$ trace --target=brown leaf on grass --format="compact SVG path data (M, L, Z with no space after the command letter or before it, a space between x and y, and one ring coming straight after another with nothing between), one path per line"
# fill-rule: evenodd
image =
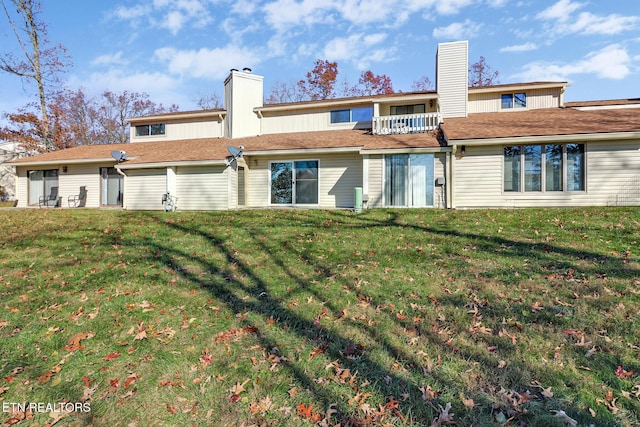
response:
M312 410L312 405L310 402L307 406L305 403L300 403L296 408L297 415L308 420L314 424L320 422L323 416L317 413Z
M97 384L93 387L86 386L83 391L83 395L81 399L82 402L86 402L91 400L93 395L99 386Z
M71 414L70 413L63 410L60 411L53 411L49 412L49 416L53 419L52 420L46 423L44 427L51 427L58 423L61 420Z
M174 406L171 406L171 404L167 403L166 407L169 413L173 414L173 415L177 414L178 411L177 410Z
M212 356L208 347L204 350L203 350L199 359L204 368L211 364L212 360Z
M250 380L248 379L243 382L244 383L237 382L236 385L232 386L229 390L232 394L236 394L238 395L243 392L245 391L245 387Z
M124 383L124 388L127 389L139 379L139 375L136 373L131 373L127 378Z
M69 352L79 350L84 350L86 346L82 345L82 341L87 340L95 336L95 334L91 332L85 333L86 332L81 332L76 334L68 340L67 344L64 349Z
M120 357L120 353L116 351L116 352L109 353L109 354L104 356L103 359L105 361L112 361Z
M630 377L634 375L634 371L633 370L629 371L625 370L620 364L616 369L615 371L615 375L619 378L624 379Z
M321 346L323 347L314 347L314 348L311 352L307 360L308 361L310 361L317 356L325 353L327 348L326 346Z
M455 421L453 419L454 414L449 412L452 406L449 401L445 406L445 408L441 408L443 407L439 405L440 413L437 418L432 421L431 427L441 427L442 425L446 425L455 424Z

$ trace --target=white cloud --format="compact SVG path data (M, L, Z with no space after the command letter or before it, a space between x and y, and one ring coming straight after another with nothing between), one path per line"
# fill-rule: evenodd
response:
M568 80L570 76L582 74L591 74L603 79L621 80L628 76L631 72L632 61L626 50L622 48L619 44L612 44L598 51L589 53L585 58L574 63L568 64L561 64L544 62L540 61L528 64L524 66L525 71L513 76L528 81L553 80Z
M127 7L121 6L115 9L113 14L116 18L130 22L132 26L139 27L141 21L152 27L168 29L174 36L187 25L198 28L202 28L213 20L206 3L213 0L154 0L147 4L134 7Z
M570 0L561 0L556 3L548 8L537 14L537 19L549 20L553 20L566 21L572 13L581 8L583 5L582 3L574 2Z
M95 58L91 61L91 65L97 66L118 65L123 65L127 63L122 57L123 51L119 51L112 54L104 54L99 56Z
M602 16L587 12L575 13L585 5L583 3L573 2L570 0L561 0L552 6L544 10L536 15L537 18L544 21L550 21L548 30L556 34L608 35L618 34L627 31L637 29L640 22L640 17L636 16L624 16L617 14L610 14L606 16Z
M530 42L528 42L523 44L517 45L513 45L501 48L499 52L524 52L528 51L537 50L538 48L537 44Z
M341 37L335 38L328 42L325 47L322 54L324 58L335 61L350 61L354 63L358 69L365 69L373 62L382 62L394 59L394 50L391 46L375 47L386 40L388 34L382 33L377 33L368 35L360 34L355 34L348 37Z
M463 8L470 5L474 3L474 0L444 0L436 3L435 6L437 12L442 15L451 15L459 13Z
M482 26L482 25L474 22L467 18L464 22L457 22L445 27L438 27L433 30L433 37L439 39L458 40L475 38L478 34Z
M248 49L234 46L226 46L228 47L209 49L204 48L197 50L180 50L170 47L160 48L155 51L155 55L161 62L166 63L170 73L191 78L222 79L226 77L231 68L236 68L249 67L253 68L261 62L261 58L256 54Z
M183 27L187 20L185 15L179 11L173 11L166 14L164 21L159 25L163 28L169 29L173 35L176 35L182 27Z
M266 14L265 18L266 22L281 30L289 26L293 26L302 24L309 25L327 21L326 11L332 8L332 4L328 1L324 2L320 2L312 0L304 0L300 3L295 0L277 0L264 6L263 10Z

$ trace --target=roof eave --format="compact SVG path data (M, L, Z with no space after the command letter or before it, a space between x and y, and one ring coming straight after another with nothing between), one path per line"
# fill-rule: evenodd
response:
M483 145L516 145L529 144L552 143L556 142L561 143L592 141L632 140L640 139L640 131L633 132L621 132L601 133L579 134L555 135L527 136L519 136L488 138L477 138L463 139L449 138L448 143L452 145L485 146Z
M306 148L283 149L259 150L245 150L243 153L244 156L254 156L277 155L294 155L323 154L346 153L358 153L362 150L362 146L351 146L349 147L326 148L304 149Z
M111 157L106 158L78 159L63 159L40 161L19 161L19 160L7 162L7 164L10 164L14 166L42 166L65 165L83 164L106 163L115 163L115 159Z

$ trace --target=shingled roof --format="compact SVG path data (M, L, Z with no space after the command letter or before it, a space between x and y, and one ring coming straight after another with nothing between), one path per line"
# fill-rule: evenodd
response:
M234 139L210 138L152 142L143 142L122 144L77 146L14 161L15 164L72 162L102 162L111 160L111 150L124 150L128 158L126 165L207 161L221 161L229 156L227 145L244 146L246 155L289 150L326 150L351 148L355 151L364 150L422 148L435 148L440 146L435 133L388 135L373 135L368 130L337 130L335 131L301 132L297 133L273 134Z
M553 108L521 111L471 114L465 118L449 118L441 126L448 141L456 141L518 137L601 134L623 132L640 132L640 112L636 109L613 109L584 111L571 108Z

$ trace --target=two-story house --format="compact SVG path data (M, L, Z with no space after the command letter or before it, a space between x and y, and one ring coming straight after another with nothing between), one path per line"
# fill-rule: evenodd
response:
M118 207L142 210L163 208L163 194L176 197L179 210L217 210L278 207L359 208L360 199L365 208L392 207L428 207L451 208L604 205L640 204L640 108L639 101L564 103L567 82L538 82L468 88L468 42L441 43L437 48L436 90L429 91L264 105L263 78L247 69L231 71L224 84L224 109L181 112L131 118L131 144L80 146L16 161L18 207L38 206L41 199L53 195L61 207L83 187L87 207Z

